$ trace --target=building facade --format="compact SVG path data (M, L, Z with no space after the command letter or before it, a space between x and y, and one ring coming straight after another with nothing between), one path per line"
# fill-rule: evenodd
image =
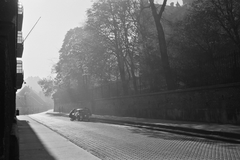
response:
M15 101L16 93L17 89L21 88L23 81L23 76L21 59L23 51L22 27L23 15L23 8L21 4L18 0L1 0L0 3L0 72L1 76L0 81L0 93L1 97L0 106L0 123L1 127L0 134L0 160L10 160L18 158L18 141L16 133L12 132L16 126L16 110Z

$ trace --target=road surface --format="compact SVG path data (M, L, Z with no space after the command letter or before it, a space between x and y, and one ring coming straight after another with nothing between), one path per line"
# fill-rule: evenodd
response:
M103 160L109 160L107 159L116 160L160 160L158 159L183 160L203 159L210 160L240 160L240 144L234 144L194 137L181 135L165 132L157 131L134 127L121 125L101 123L99 122L86 122L70 121L68 117L63 117L45 113L30 115L30 117L48 127L71 141L80 147Z

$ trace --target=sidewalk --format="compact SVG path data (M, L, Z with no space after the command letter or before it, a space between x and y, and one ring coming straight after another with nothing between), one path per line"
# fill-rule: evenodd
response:
M103 115L92 115L91 118L94 121L99 121L109 123L115 123L120 124L133 125L139 127L151 129L155 130L166 131L175 133L180 134L195 136L219 140L235 143L240 143L240 126L224 124L202 123L183 121L172 121L168 120L150 119L141 118L129 117L122 117ZM53 114L57 115L66 116L68 117L68 114L48 111L47 113L49 114Z
M93 115L92 118L98 121L101 121L109 123L117 123L134 125L135 126L145 128L156 130L172 132L174 133L201 137L212 139L225 141L235 143L240 143L240 126L235 125L231 125L225 124L225 125L209 123L209 124L204 123L177 121L164 120L154 119L147 119L141 118L127 117L105 116L97 115Z
M39 123L35 121L28 116L18 116L17 119L18 119L19 139L20 160L56 160L87 160L85 159L92 160L97 160L99 159L88 152L82 149L50 129Z

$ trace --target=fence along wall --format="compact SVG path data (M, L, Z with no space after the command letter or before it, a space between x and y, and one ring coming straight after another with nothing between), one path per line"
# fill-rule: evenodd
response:
M99 99L95 100L90 103L86 104L68 104L64 105L65 107L62 106L62 110L66 112L70 111L72 108L76 108L80 106L87 106L91 108L94 114L103 115L126 116L131 117L152 118L161 119L191 121L212 122L217 123L221 123L240 124L240 83L236 83L234 84L222 85L207 87L195 88L183 90L161 92L157 93L142 95L135 96L123 97L104 99ZM57 112L60 106L57 103L56 108Z

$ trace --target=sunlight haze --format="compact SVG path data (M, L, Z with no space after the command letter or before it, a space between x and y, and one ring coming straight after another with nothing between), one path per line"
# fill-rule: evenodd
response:
M23 33L24 39L31 29L40 17L41 17L39 21L33 30L24 43L23 63L24 75L25 79L31 76L38 76L41 78L43 78L51 75L51 71L52 67L58 60L59 54L58 52L61 48L64 37L68 30L74 28L83 24L86 17L86 10L91 7L92 1L90 0L21 0L24 7L24 12ZM172 2L176 3L178 1L182 6L182 0L168 0L168 4Z

